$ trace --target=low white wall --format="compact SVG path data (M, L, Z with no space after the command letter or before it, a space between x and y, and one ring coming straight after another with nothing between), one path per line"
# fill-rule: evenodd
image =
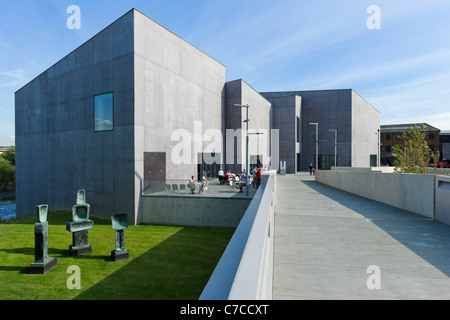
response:
M450 168L437 168L438 175L439 174L450 175ZM429 168L428 170L430 174L433 174L434 173L434 169L433 168Z
M333 170L320 170L316 172L316 181L357 195L377 201L399 208L419 214L428 218L434 218L434 203L435 175L416 174L384 173L373 168L354 168L353 170L350 168L340 170L337 168Z
M199 299L204 300L267 300L272 299L273 283L273 256L274 204L276 181L276 171L271 171L262 174L260 186L220 260L212 274Z
M450 176L437 176L435 185L436 189L435 196L435 207L436 205L435 214L435 219L450 226Z

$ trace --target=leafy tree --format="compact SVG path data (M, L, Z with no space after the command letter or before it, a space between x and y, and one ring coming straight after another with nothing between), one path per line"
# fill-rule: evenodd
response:
M4 159L8 160L14 167L15 165L15 146L10 146L12 147L9 147L7 151L6 151L2 154L1 155Z
M403 133L399 138L404 141L404 145L401 144L393 146L392 152L398 157L394 162L395 168L395 172L406 173L412 173L425 174L429 172L428 168L430 165L431 159L433 159L433 165L435 173L437 169L436 167L439 156L439 152L433 153L430 148L429 148L425 138L426 136L425 127L422 123L419 128L415 125L406 132Z
M7 160L2 157L0 157L0 189L8 187L10 183L12 183L15 179L15 167L11 165L11 163Z
M0 189L2 188L6 188L12 183L15 181L15 147L10 147L7 151L0 155Z

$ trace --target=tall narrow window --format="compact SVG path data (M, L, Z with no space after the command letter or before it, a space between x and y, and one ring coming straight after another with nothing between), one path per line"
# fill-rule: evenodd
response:
M94 98L94 104L95 108L94 113L94 131L109 131L113 130L113 93L105 93L107 94L96 95Z

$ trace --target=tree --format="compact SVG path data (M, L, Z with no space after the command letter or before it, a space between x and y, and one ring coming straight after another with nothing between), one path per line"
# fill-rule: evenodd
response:
M7 160L14 166L15 166L15 146L12 146L8 148L8 150L1 154L2 157Z
M404 145L395 145L392 152L398 157L394 162L395 168L395 172L406 173L413 173L424 174L429 172L428 168L430 165L431 159L433 159L433 166L436 172L437 168L436 167L439 156L439 152L433 153L430 148L429 148L425 138L426 136L425 127L422 123L421 127L414 126L400 136L400 140L404 140Z
M12 183L15 181L15 147L10 147L7 151L0 155L0 189L3 188L7 188Z

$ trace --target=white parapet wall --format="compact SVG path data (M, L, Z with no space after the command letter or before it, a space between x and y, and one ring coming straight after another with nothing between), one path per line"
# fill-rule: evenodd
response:
M392 173L392 168L338 168L330 170L320 170L316 172L316 181L333 187L351 193L415 213L428 218L434 219L435 212L434 208L435 188L435 182L436 176L428 174L410 174Z
M274 203L276 183L276 171L270 171L262 174L261 179L261 185L254 197L221 258L203 291L199 299L204 300L272 300L273 282L272 284L273 275L274 213Z
M435 219L450 226L450 176L436 176L436 182L435 203L436 207L435 212Z

